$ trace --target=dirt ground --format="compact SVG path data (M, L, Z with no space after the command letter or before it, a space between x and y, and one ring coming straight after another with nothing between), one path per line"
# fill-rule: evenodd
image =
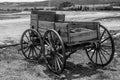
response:
M84 50L80 50L73 54L71 56L67 61L65 69L62 74L58 75L56 75L49 71L46 67L44 60L34 61L26 60L21 52L20 50L19 52L20 46L4 48L0 49L0 80L120 80L120 45L120 35L118 35L118 36L114 38L115 46L116 48L115 57L109 65L103 68L93 66L90 62ZM29 18L25 19L20 20L24 23L20 23L18 19L17 22L13 22L16 20L5 22L3 19L3 23L0 23L3 27L0 27L0 29L4 28L5 26L7 29L3 30L3 32L6 30L7 34L1 34L3 37L9 34L11 35L9 36L19 36L17 35L22 34L21 31L23 32L24 30L28 28L29 24ZM82 16L84 17L79 16L81 21L86 19L87 20L91 20L92 18L93 17L97 17L98 15L98 14L104 17L103 14L98 13L96 16L94 16L90 13L88 16L83 15L85 13L83 12ZM8 37L8 41L6 41L3 43L12 44L16 43L15 38L14 40L10 38L10 40ZM17 33L12 31L7 28L9 26L13 28L11 29L17 29L13 31L20 31L18 33L20 34L15 34L13 33ZM119 29L115 31L111 31L111 34L115 34L120 33ZM107 23L103 21L103 24L108 24L108 26L111 26L109 21L107 21ZM70 15L74 13L66 13L69 14L68 19L72 17L72 16ZM115 27L119 28L119 21L116 23L118 23ZM72 20L77 19L75 18L80 14L76 14L76 17ZM105 14L109 17L112 15ZM17 24L22 24L22 28L21 25L18 26L19 25ZM12 34L12 35L9 33L10 31ZM87 18L89 15L89 19ZM111 23L112 25L113 26L113 23ZM114 16L116 14L115 12ZM17 27L15 28L16 25ZM17 23L15 24L13 23ZM113 27L111 28L113 29ZM1 42L0 44L1 46ZM118 15L119 17L119 14ZM25 24L27 25L24 25Z
M103 68L97 67L96 67L90 63L84 50L78 50L76 53L72 54L70 58L68 58L65 69L62 74L58 75L54 74L47 69L45 64L44 60L33 61L27 60L24 57L20 50L20 46L6 48L0 49L0 80L119 80L120 78L120 62L119 51L120 49L118 45L116 47L116 53L119 53L115 55L115 57L111 63L107 66ZM115 40L115 44L120 44L119 42L119 38L116 38ZM6 42L9 43L13 44L16 42L11 40Z

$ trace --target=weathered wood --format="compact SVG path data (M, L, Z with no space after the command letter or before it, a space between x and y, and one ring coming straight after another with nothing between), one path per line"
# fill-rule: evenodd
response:
M55 22L64 22L65 20L65 14L56 14L56 17Z
M60 30L62 32L67 32L67 27L68 23L57 23L56 21L55 26L55 30L58 31Z
M85 28L93 30L97 30L98 28L98 26L99 22L71 22L69 23L70 29L81 28L79 27L84 28Z
M35 20L31 20L30 26L33 27L34 27L35 30L37 30L38 24L38 20L37 20L33 19Z
M38 14L31 14L31 20L38 20Z
M61 14L57 14L54 12L38 11L32 11L33 16L32 14L31 17L31 26L34 26L36 30L38 30L43 36L45 32L50 29L54 29L58 32L65 43L72 43L82 41L94 39L97 39L99 34L98 35L99 31L99 22L67 22L63 21L65 20L65 15Z
M31 14L32 12L31 16L31 20L34 19L42 21L50 21L57 22L61 22L65 21L65 14L56 14L56 12L44 11L32 11Z
M38 32L39 30L41 34L44 35L45 32L50 29L54 29L54 22L44 21L39 21L38 24Z
M56 12L44 11L33 11L31 12L32 14L33 15L37 14L38 16L38 20L45 21L55 21L55 18ZM36 18L36 16L33 16L34 17ZM33 19L34 19L34 18L33 17Z
M92 30L88 29L90 30L87 29L85 32L82 28L83 31L78 32L70 33L70 42L77 42L82 41L89 40L97 38L97 31L96 30Z
M94 22L67 22L63 23L56 23L55 26L55 30L59 32L60 32L60 36L61 36L64 42L70 42L68 43L74 42L88 40L97 38L98 34L98 27L99 29L98 24L100 23Z

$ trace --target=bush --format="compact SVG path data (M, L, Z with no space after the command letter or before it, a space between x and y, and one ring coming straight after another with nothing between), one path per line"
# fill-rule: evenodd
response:
M24 11L28 11L30 9L26 8L25 7Z
M66 1L67 2L64 2L59 5L59 9L63 9L64 8L73 6L74 4L70 2Z

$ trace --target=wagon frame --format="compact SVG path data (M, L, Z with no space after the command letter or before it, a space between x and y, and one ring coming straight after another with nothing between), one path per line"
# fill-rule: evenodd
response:
M78 50L80 49L84 49L90 61L96 65L101 66L105 66L109 64L112 60L114 56L115 49L114 44L114 42L111 35L107 29L98 22L81 22L65 21L65 15L63 14L56 14L55 12L37 11L32 11L31 14L31 29L27 29L23 34L21 38L21 46L22 52L27 59L38 59L42 57L40 56L43 56L45 60L45 62L48 68L53 72L57 74L59 74L64 70L66 62L70 55L74 53ZM81 28L82 25L82 28L89 29L89 34L87 30L85 33L81 33L78 31L76 34L76 30L78 30ZM75 26L75 27L72 26L76 25ZM72 38L71 36L72 34ZM85 34L85 38L84 36Z

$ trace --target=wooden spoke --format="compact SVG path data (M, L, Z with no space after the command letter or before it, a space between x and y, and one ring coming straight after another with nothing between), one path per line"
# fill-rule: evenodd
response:
M32 57L30 56L31 54L31 50L32 52L31 47L28 54L28 57Z
M27 35L26 33L25 36L27 39L29 43L30 40Z
M29 47L28 43L27 45L25 45L24 44L23 49L25 49Z
M102 43L109 39L109 37L107 37L107 38L101 41L101 43Z
M58 67L56 59L54 60L55 66L55 71L59 70L57 69Z
M106 31L105 29L102 33L101 37L100 35L100 41L104 35Z
M112 48L112 46L106 45L101 45L101 47L108 48Z
M48 38L48 44L52 46L52 43L50 38Z
M26 53L30 48L31 47L27 47L27 48L24 52Z
M92 47L91 49L86 52L90 52L92 49L93 51Z
M106 57L100 49L100 52L106 61L108 61Z
M102 58L100 52L98 52L100 59L102 66L103 64Z
M63 61L58 57L57 58L61 65L63 65Z
M23 37L23 44L25 44L29 42L29 40L26 41Z
M31 41L31 31L28 31L30 39Z
M56 60L58 67L58 69L61 70L61 66L59 65L61 65L59 61L58 60L57 58Z
M32 54L32 59L36 58L35 57L34 51L33 50L33 46L31 50Z
M62 58L65 57L63 55L58 52L56 52L56 55Z
M45 40L45 43L49 46L51 46L47 40Z
M91 58L92 59L96 51L94 49L94 53L93 51Z
M56 49L55 46L54 37L53 36L53 32L49 32L51 33L48 35L50 35L50 39L49 42L54 49Z
M98 57L98 53L96 51L96 62L97 64Z
M101 48L101 50L108 54L109 55L110 55L105 49Z
M42 51L41 50L41 49L36 46L35 49Z
M33 49L33 50L36 56L39 56L39 54L37 54L37 52L34 46Z

